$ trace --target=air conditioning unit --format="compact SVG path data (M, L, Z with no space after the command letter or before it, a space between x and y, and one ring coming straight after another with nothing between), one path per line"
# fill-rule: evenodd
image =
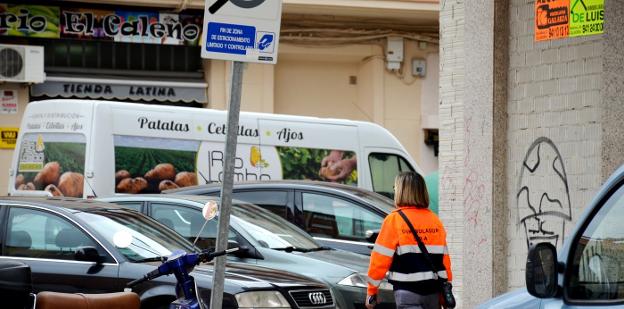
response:
M42 46L10 45L0 44L0 82L36 83L41 83L45 81L44 64L44 49Z

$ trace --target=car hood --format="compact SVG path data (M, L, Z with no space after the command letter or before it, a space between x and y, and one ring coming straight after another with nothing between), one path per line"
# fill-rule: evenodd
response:
M335 284L354 273L366 273L368 268L369 260L367 256L365 256L341 250L325 250L305 253L295 252L290 253L266 248L259 250L265 256L265 260L258 260L257 264L277 269L281 269L315 278L331 284Z
M248 264L240 263L235 263L227 262L225 277L230 286L235 285L244 290L253 289L258 289L276 286L287 289L299 287L314 288L327 288L322 283L310 278L290 272ZM198 277L204 277L204 280L208 280L212 281L213 273L214 269L212 264L207 264L196 267L192 274Z
M526 289L521 289L503 294L484 303L478 306L479 309L496 308L507 308L511 309L518 308L516 309L527 308L540 308L540 300L532 296L528 293Z

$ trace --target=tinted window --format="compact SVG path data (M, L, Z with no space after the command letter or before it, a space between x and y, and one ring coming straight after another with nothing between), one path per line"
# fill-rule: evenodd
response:
M371 153L369 156L369 161L373 186L373 191L379 193L388 197L393 198L394 192L393 188L395 177L401 172L414 171L408 162L400 156L394 154L382 153Z
M100 235L109 243L114 244L117 236L120 232L124 234L130 234L132 242L126 247L117 247L118 252L125 256L127 259L133 262L140 261L144 259L165 256L169 256L174 252L181 250L187 252L195 251L197 248L191 246L189 242L171 230L162 228L162 226L152 219L137 212L124 209L114 209L96 208L87 211L76 213L77 217Z
M88 246L97 247L96 243L85 233L64 219L55 215L45 212L31 209L19 208L11 208L9 212L8 228L6 238L6 246L5 255L12 256L52 259L73 260L76 250L81 247Z
M243 191L239 192L235 192L232 198L255 204L261 206L277 215L285 218L287 214L288 193L284 191Z
M328 237L351 240L365 240L366 231L380 229L383 218L361 206L339 198L325 195L309 193L303 193L302 198L304 215L305 227L308 232L314 236Z
M624 300L624 225L620 222L624 221L624 187L621 187L606 203L593 218L572 250L573 255L572 266L566 290L567 298L573 300Z

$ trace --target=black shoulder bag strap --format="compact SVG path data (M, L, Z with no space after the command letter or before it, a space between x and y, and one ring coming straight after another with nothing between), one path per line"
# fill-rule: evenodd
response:
M431 268L434 274L434 279L437 280L439 279L438 273L438 269L437 268L432 261L428 251L426 247L413 226L405 214L402 210L398 210L399 215L401 216L408 226L413 234L421 251L424 255L424 256Z

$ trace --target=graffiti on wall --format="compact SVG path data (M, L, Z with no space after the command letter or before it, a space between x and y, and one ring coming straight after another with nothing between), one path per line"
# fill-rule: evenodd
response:
M518 183L517 200L517 211L518 225L523 226L526 234L527 246L543 242L548 242L556 246L563 243L566 222L571 221L571 205L568 181L562 156L553 141L545 137L540 137L531 144L524 158Z

